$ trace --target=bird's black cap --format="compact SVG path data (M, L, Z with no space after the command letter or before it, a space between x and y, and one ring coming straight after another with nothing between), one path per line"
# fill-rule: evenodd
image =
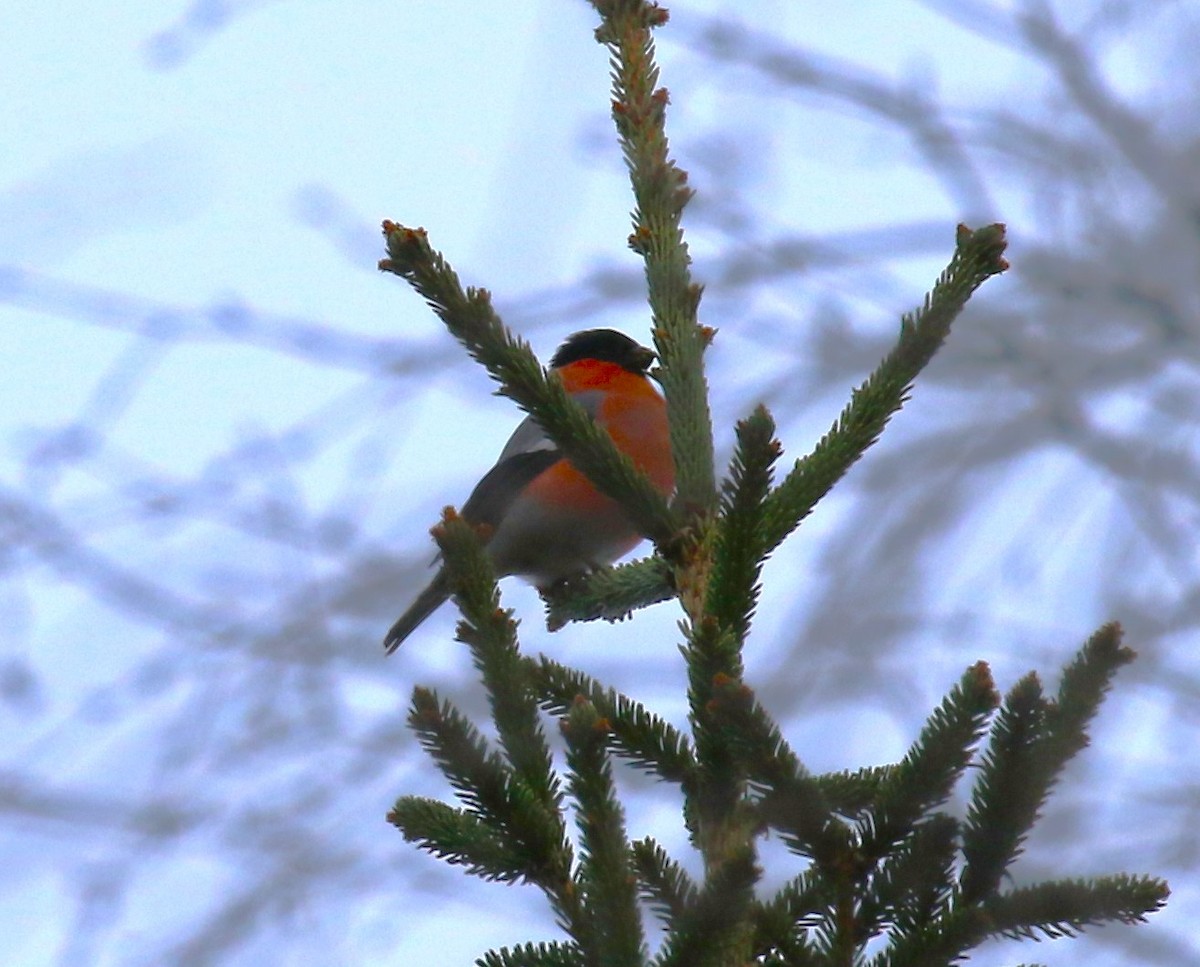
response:
M557 350L551 360L551 368L558 368L583 359L595 359L616 364L631 372L644 375L657 355L653 351L639 344L619 331L608 329L594 329L578 332L569 337Z

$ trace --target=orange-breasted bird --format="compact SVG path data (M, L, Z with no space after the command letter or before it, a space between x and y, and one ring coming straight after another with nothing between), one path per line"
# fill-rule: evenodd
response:
M527 417L513 432L495 464L477 484L461 510L461 516L487 538L486 548L498 576L520 575L540 588L614 561L631 551L642 539L619 505L596 489L581 471L572 465L532 417ZM559 376L569 394L581 404L665 496L674 489L674 474L665 403L647 375L656 353L613 329L592 329L570 335L551 358L551 370ZM383 643L391 654L449 595L448 579L442 569L390 629Z

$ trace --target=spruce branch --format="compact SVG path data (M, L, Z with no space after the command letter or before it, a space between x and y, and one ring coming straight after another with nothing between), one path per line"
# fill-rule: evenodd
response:
M1008 694L992 726L990 738L975 783L964 826L963 851L966 864L961 877L963 895L966 902L974 902L994 892L1012 861L1020 854L1022 844L1036 819L1049 785L1045 757L1038 753L1044 735L1047 706L1037 674L1029 673Z
M768 953L762 955L753 962L757 967L827 967L830 961L810 946L800 941L784 947L780 947Z
M1087 642L1064 672L1056 702L1044 700L1036 676L1026 677L1011 694L993 728L993 737L976 784L964 832L964 852L967 862L962 878L963 892L970 899L994 890L1011 862L1019 855L1023 841L1067 761L1087 745L1086 728L1102 700L1116 671L1133 658L1133 651L1120 645L1121 631L1117 624L1103 626Z
M423 228L408 228L389 221L383 225L389 256L378 264L381 269L401 276L421 295L473 358L482 364L499 384L499 394L509 397L534 418L571 461L603 493L620 503L640 532L661 547L668 547L677 529L674 515L646 474L637 468L628 456L617 449L611 437L567 393L560 380L547 374L526 342L507 330L492 307L489 291L472 287L464 290L457 276L441 254L432 249Z
M948 909L948 903L953 891L953 875L958 843L958 822L949 815L935 813L914 828L880 866L872 877L858 912L862 934L872 937L890 922L894 938L926 928Z
M896 767L896 765L867 767L851 771L832 772L814 776L813 781L833 813L848 818L856 818L867 809L877 796L880 785L887 780Z
M424 747L435 760L468 810L523 860L522 876L558 896L565 892L574 856L556 809L548 811L542 798L514 777L511 770L498 753L492 751L474 726L448 702L439 703L433 691L415 688L409 722ZM409 815L404 798L398 801L391 814L397 818ZM499 867L497 873L499 878L508 867Z
M1049 742L1054 746L1055 776L1067 761L1088 745L1087 726L1095 715L1118 670L1135 659L1137 653L1122 644L1122 628L1114 622L1103 626L1091 636L1072 662L1065 668L1055 701L1048 709L1047 724L1050 733Z
M708 586L707 614L722 628L729 628L739 642L745 642L760 592L758 581L765 554L762 523L764 501L771 487L773 466L782 449L774 436L775 424L765 407L759 406L752 415L737 425L737 444L728 476L722 486L719 515L714 536L714 563Z
M561 725L567 744L567 760L570 792L577 804L580 856L576 880L588 915L574 937L594 964L633 965L644 963L646 952L637 900L637 884L631 863L623 810L617 798L607 751L608 723L585 698L577 700Z
M629 759L637 767L651 772L663 779L679 783L687 789L695 780L696 763L689 740L672 725L647 710L644 706L611 688L604 688L587 675L542 656L538 660L527 659L529 670L544 709L558 715L566 715L580 695L591 703L608 723L611 748L617 754Z
M966 863L961 880L964 897L970 901L994 892L1011 862L1015 860L1029 831L1067 762L1087 745L1086 728L1101 703L1117 670L1132 659L1135 653L1121 645L1121 629L1116 623L1105 625L1091 636L1065 670L1056 701L1046 701L1036 675L1029 675L1012 690L994 724L991 739L975 787L965 823L963 849Z
M1029 939L1073 937L1086 927L1111 922L1134 924L1144 922L1147 915L1163 908L1170 891L1163 880L1145 876L1116 875L1096 878L1045 882L993 897L984 906L991 919L990 933L1017 939Z
M568 943L530 943L512 948L502 948L497 951L490 951L476 961L477 967L589 967L589 962L578 946Z
M722 967L746 962L741 952L750 948L753 941L754 886L761 874L752 849L743 847L724 859L718 866L709 870L693 904L675 923L675 929L667 934L659 954L654 961L655 967Z
M760 793L756 814L762 822L778 830L793 851L829 864L849 843L845 830L836 823L820 783L809 774L783 736L778 726L745 685L726 679L714 692L710 705L711 725L723 733L743 768L750 787Z
M828 878L813 869L805 872L780 889L768 900L759 904L754 912L754 934L753 953L764 963L804 967L823 963L805 935L819 920L818 911L828 907L831 902Z
M697 902L698 890L689 874L650 836L632 845L632 858L644 898L668 930L675 930L682 919Z
M511 806L509 792L511 773L501 756L489 748L487 742L471 722L448 701L440 701L434 691L417 686L413 691L408 722L422 746L438 765L460 798L474 814L494 828L504 824Z
M553 772L550 750L539 721L537 700L517 648L516 627L510 612L501 609L496 579L490 561L472 528L449 507L433 533L443 557L452 593L464 617L458 626L457 639L468 645L475 665L482 675L498 736L516 778L535 794L548 812L556 811L560 798L558 781Z
M558 781L552 769L549 751L539 723L536 701L515 646L515 627L509 614L501 610L491 565L472 529L449 508L434 533L444 556L448 583L464 617L459 626L459 638L470 645L476 665L487 683L494 719L505 756L491 750L476 728L449 703L440 703L430 690L414 688L410 725L467 807L467 814L484 827L506 848L509 859L520 856L522 877L543 887L564 924L577 925L582 917L572 881L573 852L561 817ZM451 821L450 812L434 817L414 799L402 799L393 810L394 821L406 822L405 831L429 851L454 854L484 875L482 868L487 859L485 844L464 820L455 839L437 838L438 828L428 822L435 817L445 825ZM496 879L512 877L512 863L505 861L491 870ZM424 818L425 826L413 825Z
M714 333L696 322L702 287L692 281L688 249L681 228L682 211L694 193L687 185L687 175L671 158L664 124L669 93L659 85L652 29L667 23L667 10L643 0L591 0L602 20L595 38L609 49L612 72L612 115L636 200L629 246L644 258L655 345L661 361L660 378L668 404L671 443L677 467L676 504L691 513L711 510L716 497L712 424L702 356Z
M945 801L969 764L973 750L985 731L989 718L999 701L988 665L980 662L970 668L927 722L917 740L901 762L891 770L877 788L873 803L857 823L857 837L864 855L872 860L887 853L908 834L929 809Z
M386 818L403 833L405 839L451 864L464 866L468 873L499 882L513 882L527 877L528 869L523 856L516 853L485 823L476 816L438 801L421 797L404 797L397 802Z
M684 654L688 664L690 719L693 731L698 780L692 805L697 822L697 845L705 855L706 866L722 862L727 850L735 848L733 836L745 823L733 819L746 793L747 763L738 753L736 732L724 726L724 707L742 702L746 688L741 682L741 656L737 640L729 630L719 628L715 620L709 619L693 630Z
M546 608L546 624L549 631L558 631L568 623L601 619L611 622L624 620L634 611L673 598L676 594L671 566L662 557L655 556L584 573L570 580L540 591Z
M982 909L967 905L955 907L952 902L951 911L923 929L901 934L886 948L868 962L869 967L952 967L962 962L964 952L979 944L989 935L990 919Z
M775 548L812 510L818 502L879 437L890 418L906 401L914 380L939 349L970 296L987 279L1008 269L1003 254L1006 242L1004 225L994 224L974 231L959 225L954 256L919 309L902 317L899 340L874 373L851 394L851 399L829 431L809 455L798 460L791 471L768 498L766 514L766 548Z
M762 823L747 795L747 764L738 754L737 735L723 723L722 706L742 702L745 686L740 683L741 664L739 643L730 631L718 628L717 621L706 617L699 628L693 628L685 653L688 665L690 714L697 765L695 782L685 789L685 821L694 844L703 856L706 877L695 909L701 914L684 919L676 933L667 937L657 963L664 966L710 964L716 967L746 963L753 941L752 907L753 886L758 876L755 838Z
M516 627L509 612L500 609L499 594L491 564L474 530L449 507L433 533L443 556L452 594L464 617L458 627L458 638L468 645L487 691L498 738L505 752L506 792L502 811L484 814L483 818L518 844L530 867L526 877L542 886L566 930L579 941L591 934L593 926L573 881L574 856L562 814L559 781L553 769L549 747L539 722L537 699L527 668L516 647ZM448 765L438 760L449 777Z

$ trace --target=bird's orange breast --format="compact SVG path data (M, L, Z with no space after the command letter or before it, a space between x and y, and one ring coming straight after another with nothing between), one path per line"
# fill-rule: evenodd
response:
M665 401L646 377L629 371L615 364L594 360L581 360L557 370L569 393L601 392L602 396L594 416L611 436L618 449L627 454L663 494L668 494L674 489L674 463L671 451ZM590 506L598 507L612 502L598 492L581 472L565 461L561 461L534 481L532 485L542 498L554 503L567 503L577 507Z

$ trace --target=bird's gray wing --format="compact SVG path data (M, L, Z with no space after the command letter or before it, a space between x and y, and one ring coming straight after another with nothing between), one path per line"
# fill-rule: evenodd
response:
M461 509L462 516L472 525L486 525L495 529L504 517L512 503L527 484L561 458L561 452L556 449L534 449L503 458L480 480Z
M497 461L497 466L507 459L518 454L539 450L558 450L556 445L532 416L527 416L516 428L505 445ZM583 391L572 396L590 416L595 416L603 396L601 391Z

